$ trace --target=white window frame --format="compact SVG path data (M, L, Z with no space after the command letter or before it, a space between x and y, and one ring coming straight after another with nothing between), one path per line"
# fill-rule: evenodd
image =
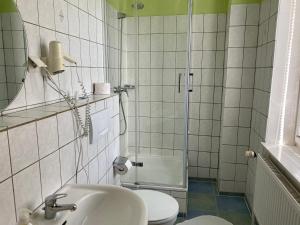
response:
M279 7L277 25L273 72L268 120L266 138L266 144L271 145L282 145L295 146L295 134L297 122L298 103L300 76L300 4L298 0L279 0Z

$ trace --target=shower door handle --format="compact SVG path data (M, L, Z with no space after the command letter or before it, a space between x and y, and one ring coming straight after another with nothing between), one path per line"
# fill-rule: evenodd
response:
M181 81L182 73L179 73L178 80L178 93L182 92L181 91Z
M194 73L190 73L189 76L189 92L193 92L193 81Z
M144 166L143 162L137 162L131 161L132 165L132 166L137 167L143 167Z

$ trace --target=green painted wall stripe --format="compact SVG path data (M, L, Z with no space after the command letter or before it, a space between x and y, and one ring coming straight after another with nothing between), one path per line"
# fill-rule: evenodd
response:
M193 14L202 14L219 13L223 13L227 12L228 6L228 0L193 0Z
M261 0L231 0L231 4L249 4L260 3L263 1Z
M187 15L188 0L137 0L144 3L144 9L136 11L130 6L137 1L133 0L107 0L107 2L117 10L127 14L127 16L157 16L180 15ZM259 3L263 0L193 0L193 13L196 14L222 13L226 13L228 10L228 4L244 4Z
M0 0L0 13L16 12L17 10L15 3L13 0Z

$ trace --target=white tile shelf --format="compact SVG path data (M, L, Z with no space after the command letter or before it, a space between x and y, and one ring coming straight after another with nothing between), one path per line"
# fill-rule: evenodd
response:
M52 103L54 104L45 105L33 108L7 114L0 116L0 132L26 124L53 116L70 110L70 109L65 101L60 101L62 102ZM115 96L115 94L110 94L112 95L91 95L89 98L89 103L92 104L105 99ZM86 100L84 99L82 100L78 100L76 106L81 107L87 105Z

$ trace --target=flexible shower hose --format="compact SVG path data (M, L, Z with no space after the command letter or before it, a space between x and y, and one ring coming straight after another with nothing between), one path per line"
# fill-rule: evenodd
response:
M121 107L122 112L124 120L124 123L125 127L123 132L120 132L120 135L124 135L126 133L127 129L127 122L125 113L123 105L122 97L122 93L119 93L119 103Z

